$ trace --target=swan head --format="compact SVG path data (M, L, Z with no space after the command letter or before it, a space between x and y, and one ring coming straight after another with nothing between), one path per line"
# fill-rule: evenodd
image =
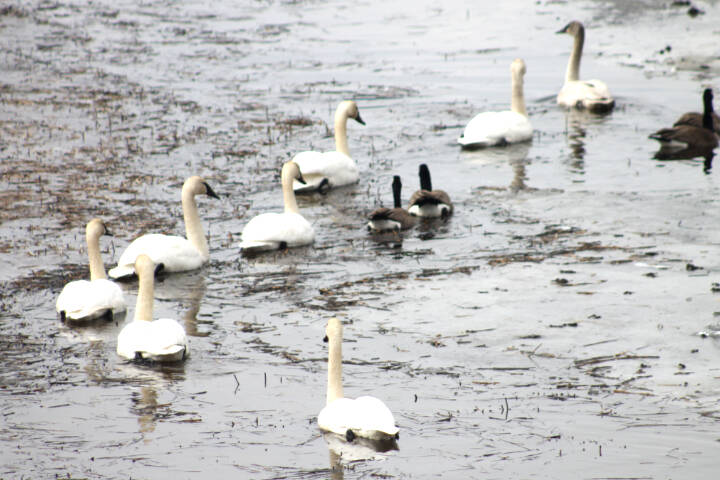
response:
M149 256L144 254L137 255L134 266L135 270L138 277L143 277L143 274L148 275L153 278L156 266L152 260Z
M361 118L357 104L353 101L342 101L338 107L338 112L342 111L347 118L351 118L355 120L360 124L365 125L365 121Z
M282 168L281 174L281 178L284 184L285 179L289 180L291 185L293 180L296 180L302 184L306 184L299 167L297 163L293 161L289 161L284 164Z
M198 176L193 176L188 178L183 185L183 192L189 191L193 195L206 195L219 200L218 196L204 179Z
M511 73L514 75L524 76L526 72L526 66L524 61L520 58L516 58L511 64Z
M574 37L581 33L584 33L584 28L583 24L579 21L573 21L568 23L565 27L555 33L560 34L566 33L574 36Z
M88 223L86 227L86 236L89 238L98 238L103 235L111 235L110 231L107 228L102 220L98 218L94 218Z
M328 321L326 328L326 334L323 341L327 343L330 339L335 338L342 338L342 324L340 320L335 317L331 317Z

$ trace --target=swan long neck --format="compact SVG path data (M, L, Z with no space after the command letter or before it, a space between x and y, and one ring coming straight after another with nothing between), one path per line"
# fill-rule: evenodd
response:
M336 151L340 152L348 156L350 156L347 139L347 112L342 103L336 111L334 121L335 137Z
M152 321L154 296L154 268L145 268L135 273L137 273L139 281L135 315L134 318L135 321Z
M281 174L281 180L283 193L284 207L284 213L299 213L299 209L293 187L294 176L292 171L284 168Z
M511 109L514 112L527 116L524 94L523 81L523 75L518 71L513 71L512 74Z
M107 278L103 262L100 254L99 239L99 232L95 231L86 231L86 240L89 260L90 280L105 279Z
M565 83L579 80L579 73L583 47L584 43L584 29L581 28L574 37L573 49L567 66L566 72Z
M182 194L182 204L184 220L187 238L192 244L201 254L205 258L209 258L209 249L208 245L199 216L197 205L195 199L195 195L191 189L183 187Z
M327 405L339 398L343 398L342 373L342 333L329 337L328 377L327 394Z

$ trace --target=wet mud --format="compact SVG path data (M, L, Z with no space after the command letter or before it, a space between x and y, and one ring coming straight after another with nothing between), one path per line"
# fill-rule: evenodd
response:
M646 137L687 111L699 111L703 87L717 87L717 4L699 3L700 16L663 2L503 2L489 12L478 3L454 1L447 3L197 2L15 2L0 8L1 51L0 118L0 478L460 478L708 478L716 474L720 416L718 308L718 180L712 157L654 158L659 147ZM112 266L131 239L146 231L184 233L179 192L185 177L201 174L222 199L198 199L211 251L210 264L195 273L160 276L156 286L155 316L178 318L190 336L191 358L181 366L138 365L122 361L115 353L117 334L133 314L137 283L123 283L129 314L75 328L58 321L53 305L64 283L88 276L84 224L101 216L115 236L100 240L105 266ZM367 125L349 124L349 146L362 174L358 185L297 199L318 234L314 246L243 258L237 248L243 226L256 214L280 210L279 167L299 150L333 148L332 115L339 100L356 99ZM400 429L398 448L346 442L319 432L315 419L325 400L327 350L322 339L330 315L345 322L344 379L346 396L374 394L390 405ZM455 141L475 112L509 108L509 63L520 55L527 65L525 93L535 134L531 144L462 152ZM417 165L429 164L435 186L451 194L456 212L449 220L425 222L402 234L370 235L365 228L369 211L392 204L392 175L402 175L404 203L418 186ZM581 76L604 79L618 99L615 111L603 116L559 110L555 105L571 44L553 33L574 18L588 26Z

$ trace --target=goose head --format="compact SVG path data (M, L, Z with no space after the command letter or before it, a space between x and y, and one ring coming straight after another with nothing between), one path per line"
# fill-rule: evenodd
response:
M357 104L353 101L342 101L338 107L338 112L342 111L347 118L353 119L364 126L365 124L364 120L361 118Z
M560 34L564 34L562 33L568 34L574 37L584 33L584 28L583 24L579 21L572 21L560 30L555 33Z
M206 195L219 200L218 196L204 179L198 176L193 176L188 178L183 185L183 193L188 192L194 195Z
M703 103L706 110L713 111L713 97L714 99L713 93L711 88L706 88L703 93Z

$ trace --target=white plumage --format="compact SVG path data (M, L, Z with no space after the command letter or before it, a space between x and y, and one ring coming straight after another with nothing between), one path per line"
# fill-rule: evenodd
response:
M296 154L293 160L299 167L304 179L305 183L295 181L292 188L299 193L317 191L325 191L331 188L344 186L355 183L359 180L359 172L356 164L350 156L347 140L347 119L351 118L364 125L355 101L343 101L337 107L334 120L336 151L325 152L311 151L306 151Z
M118 266L109 271L109 275L113 278L121 278L130 276L134 274L134 264L137 257L141 254L149 256L155 264L162 264L165 272L181 272L199 268L209 260L209 250L206 238L201 224L195 199L195 195L203 194L217 199L218 197L209 185L201 177L193 176L186 180L182 189L182 206L187 238L177 236L161 234L147 234L134 239L120 257L118 261Z
M244 228L242 232L242 240L240 246L243 253L253 253L307 245L313 243L315 235L312 225L300 214L291 182L297 179L303 182L304 177L296 163L291 161L284 164L282 169L281 178L284 201L284 213L265 213L252 218Z
M511 65L511 110L496 112L484 112L477 115L467 124L458 142L463 148L478 148L517 143L531 140L533 135L533 128L526 111L523 88L523 78L526 71L525 65L522 59L515 59Z
M89 321L103 316L108 313L112 314L126 310L124 295L120 287L112 281L107 280L99 249L99 237L107 232L106 227L100 219L93 219L86 225L86 236L91 280L78 280L67 283L56 300L56 310L63 320L78 321Z
M399 437L399 430L396 425L392 413L382 401L374 397L368 396L363 396L356 399L343 398L342 375L342 325L339 319L331 317L326 328L326 338L329 343L327 399L326 404L318 416L319 429L345 436L348 441L352 441L356 436L376 440L394 439Z
M584 26L578 21L572 21L556 33L567 33L574 37L573 49L566 70L565 82L557 97L557 104L569 108L587 109L592 112L600 113L611 111L615 104L614 100L606 84L599 80L579 80L579 73L585 34Z
M154 286L154 275L155 265L148 255L141 254L136 259L134 269L139 279L138 294L135 315L133 321L125 326L118 335L117 352L120 356L129 360L147 360L159 362L176 362L186 359L189 355L189 346L184 328L176 320L168 318L153 320Z

